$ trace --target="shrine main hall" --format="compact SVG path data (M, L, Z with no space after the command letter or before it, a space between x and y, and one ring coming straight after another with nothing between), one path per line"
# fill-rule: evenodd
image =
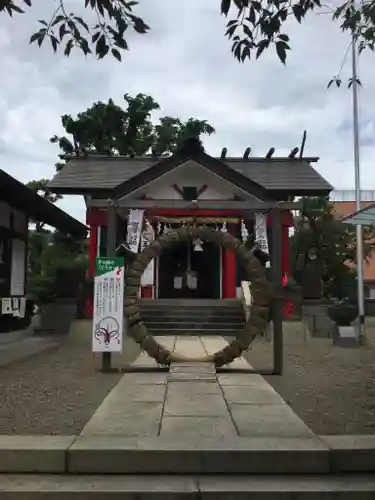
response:
M129 228L134 226L134 211L141 215L138 241L135 234L136 252L148 241L176 228L186 225L211 227L218 231L226 231L243 240L263 241L263 251L272 255L274 220L274 209L280 207L280 242L282 274L289 275L290 269L289 229L294 226L293 200L302 196L327 196L333 188L312 166L319 158L300 156L296 147L287 157L273 157L273 147L265 157L251 157L249 147L242 157L227 157L225 147L219 157L209 156L201 147L199 141L190 140L172 155L157 157L150 155L139 157L107 156L93 153L65 157L67 163L48 185L52 192L64 195L83 195L86 205L86 221L90 229L89 256L89 274L94 275L96 256L107 256L108 242L112 237L112 247L117 248L130 241ZM231 299L240 296L241 270L233 251L217 247L207 242L191 241L177 243L157 257L143 278L139 297L157 298ZM112 223L112 236L108 233Z

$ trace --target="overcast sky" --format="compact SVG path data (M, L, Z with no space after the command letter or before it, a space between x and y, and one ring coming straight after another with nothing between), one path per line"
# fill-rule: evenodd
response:
M62 133L60 116L65 113L75 114L84 110L95 101L113 99L119 104L123 104L123 94L140 92L152 95L161 105L161 115L173 115L186 119L191 116L208 120L216 129L216 135L203 140L209 154L218 155L225 145L230 156L241 155L247 146L251 146L254 155L264 155L272 145L276 150L276 154L281 156L300 144L303 130L308 130L306 155L319 156L318 170L337 188L354 188L352 137L352 92L346 88L327 90L327 83L339 69L350 41L331 20L331 15L311 15L303 25L292 24L289 31L293 49L284 68L272 51L260 60L238 64L232 57L228 40L224 37L225 19L219 14L220 0L190 0L186 2L171 0L140 0L138 11L152 28L147 36L132 34L128 38L130 49L120 64L111 58L101 61L74 53L69 59L59 53L54 55L49 46L28 45L29 36L37 26L36 19L47 18L46 1L42 11L37 6L25 14L10 19L2 13L0 19L0 48L2 56L2 71L0 99L0 167L23 182L53 175L58 148L48 142L52 135ZM361 153L361 172L362 188L375 190L374 166L375 154L374 131L375 111L375 54L370 53L360 56L360 75L363 85L360 95ZM85 208L81 199L67 196L58 204L75 217L85 221ZM344 66L343 78L347 79L351 73L350 56Z

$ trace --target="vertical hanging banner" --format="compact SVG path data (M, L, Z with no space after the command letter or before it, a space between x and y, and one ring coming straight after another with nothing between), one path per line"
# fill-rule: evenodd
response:
M141 286L154 286L154 273L155 259L152 259L146 268L141 278ZM147 221L145 230L141 236L141 252L145 248L151 244L154 238L154 231L150 223Z
M127 229L127 245L130 251L136 254L138 252L140 244L144 214L144 210L134 209L129 210Z
M94 285L93 316L93 333L92 352L121 352L123 344L124 324L123 306L124 286L124 262L122 258L116 257L98 257L96 260L96 268Z
M259 247L264 253L269 254L269 250L267 234L267 214L259 213L255 215L255 240ZM270 263L268 260L266 263L266 268L270 267Z

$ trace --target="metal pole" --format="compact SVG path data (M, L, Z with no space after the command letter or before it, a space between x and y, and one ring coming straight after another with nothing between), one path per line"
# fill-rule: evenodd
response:
M281 253L282 245L282 212L278 209L274 209L272 213L272 257L271 264L272 278L274 283L277 296L282 296L283 292L282 281L282 257ZM283 312L282 308L283 304L279 298L275 298L273 301L272 308L273 315L272 319L273 325L273 374L278 375L282 375L283 371L283 361L284 357L283 350L283 320L282 316Z
M108 200L107 215L107 240L106 245L107 251L106 253L107 257L115 257L116 241L117 217L117 213L115 201L110 199ZM102 372L107 373L112 371L112 359L111 352L102 352Z
M359 133L359 111L358 107L357 56L356 38L353 32L352 39L352 81L353 103L353 128L354 150L355 187L355 192L356 210L361 210L360 166ZM361 225L356 225L356 237L357 243L356 248L357 270L358 301L359 321L359 337L363 340L365 336L365 319L364 296L364 263L363 240L363 233Z

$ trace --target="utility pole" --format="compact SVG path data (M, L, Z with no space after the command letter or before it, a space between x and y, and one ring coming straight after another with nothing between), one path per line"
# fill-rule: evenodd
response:
M356 35L353 32L352 37L352 82L353 104L353 128L354 150L355 189L356 212L361 209L360 167L359 132L358 88L357 57ZM357 271L358 300L359 322L359 335L362 342L365 337L365 324L364 291L364 263L363 240L363 234L362 227L359 223L356 227L356 238L357 242L356 247Z

